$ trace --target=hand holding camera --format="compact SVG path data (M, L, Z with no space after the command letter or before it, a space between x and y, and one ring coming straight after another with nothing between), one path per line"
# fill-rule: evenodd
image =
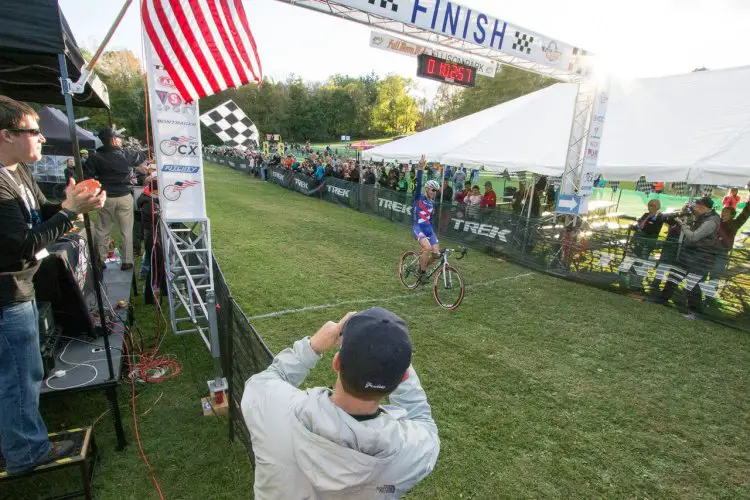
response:
M314 352L319 355L333 348L341 345L343 328L347 320L357 312L349 312L338 322L327 321L310 340L311 346Z

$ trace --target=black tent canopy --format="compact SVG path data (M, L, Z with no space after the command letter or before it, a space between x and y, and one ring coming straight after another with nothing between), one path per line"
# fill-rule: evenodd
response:
M43 146L43 151L44 155L73 156L73 151L72 141L69 134L69 126L67 116L61 111L57 109L49 107L44 107L38 112L40 128L46 140ZM80 148L93 150L102 145L101 141L91 133L76 125L76 132Z
M64 98L61 92L58 54L64 54L69 77L75 82L78 78L85 63L78 46L56 0L0 0L0 88L0 94L10 96L18 100L49 104L64 104ZM82 93L73 95L74 104L87 107L110 108L107 87L93 74Z

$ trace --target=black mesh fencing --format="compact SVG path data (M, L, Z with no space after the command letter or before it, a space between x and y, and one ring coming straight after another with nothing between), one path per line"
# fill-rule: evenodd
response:
M750 250L725 248L709 239L710 244L696 246L674 235L679 231L673 219L667 239L641 237L633 222L604 215L576 219L576 227L566 226L563 217L527 218L511 211L445 203L437 203L433 226L439 238L453 241L460 245L503 256L512 261L542 272L601 287L612 291L637 295L656 302L669 303L733 327L750 330L750 280L746 272L750 266ZM358 184L335 178L327 178L319 182L309 176L300 175L283 168L269 168L267 180L292 190L387 219L406 226L412 226L412 195L382 188L376 185Z
M252 461L254 458L250 436L241 411L241 402L244 391L244 384L251 376L266 369L273 360L273 355L240 307L234 300L224 276L215 258L213 262L214 286L217 308L217 319L220 341L222 370L228 382L229 422L229 436L232 441L236 436L244 443Z
M248 173L250 173L257 170L255 166L251 167L249 159L240 157L209 154L204 154L204 159L207 161L232 168L232 169Z

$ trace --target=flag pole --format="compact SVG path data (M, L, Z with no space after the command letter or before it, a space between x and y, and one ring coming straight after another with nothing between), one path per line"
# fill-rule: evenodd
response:
M81 68L81 74L77 81L70 84L70 90L74 93L82 93L85 85L89 79L101 55L104 51L114 33L119 26L124 16L132 3L132 0L126 0L114 22L89 63L83 68Z

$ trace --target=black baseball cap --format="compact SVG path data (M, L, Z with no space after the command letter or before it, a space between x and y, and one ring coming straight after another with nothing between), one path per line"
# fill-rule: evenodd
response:
M351 388L363 392L389 392L395 390L401 382L406 371L411 364L412 348L408 329L404 320L395 314L382 308L375 307L350 317L344 325L342 333L343 338L339 356L342 377Z
M695 202L696 205L701 205L706 207L709 209L713 209L714 204L713 200L709 197L703 197L696 201Z
M102 142L105 142L113 138L121 138L125 137L116 130L112 128L103 128L99 130L97 135Z

